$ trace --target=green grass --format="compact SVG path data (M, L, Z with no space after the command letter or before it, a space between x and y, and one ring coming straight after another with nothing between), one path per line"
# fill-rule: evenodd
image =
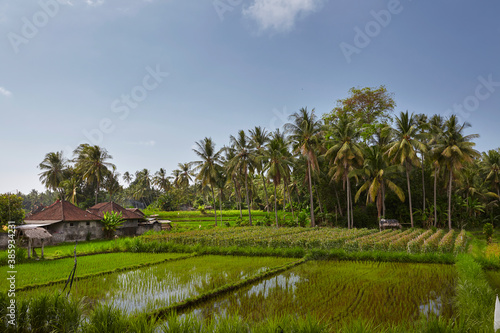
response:
M186 255L174 253L148 254L144 253L112 253L89 256L77 257L77 277L83 277L87 275L97 274L110 271L136 267L140 265L146 265L163 262L164 260L186 257ZM41 261L16 265L16 288L20 289L29 286L38 285L67 279L68 276L74 265L74 258L65 258L65 259ZM7 290L7 270L0 271L0 289Z

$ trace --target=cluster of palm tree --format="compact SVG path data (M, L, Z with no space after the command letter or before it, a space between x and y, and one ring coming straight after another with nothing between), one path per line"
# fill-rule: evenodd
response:
M108 161L113 158L106 150L96 145L81 144L73 152L74 157L71 161L64 157L62 152L51 152L45 155L44 160L37 166L43 171L39 174L41 182L50 190L56 191L61 199L70 198L72 202L76 204L77 199L77 189L86 187L86 190L94 192L95 203L98 203L98 196L101 189L105 188L111 196L119 189L118 175L116 172L116 166ZM74 166L69 164L74 162Z
M402 112L393 119L390 112L394 104L390 98L381 99L386 92L381 90L358 90L369 98L360 99L352 98L341 101L341 105L321 118L305 107L293 114L283 129L270 132L261 126L229 136L229 144L218 149L214 141L208 137L195 143L196 161L181 164L169 175L163 167L153 175L147 168L132 174L125 172L122 179L129 186L124 189L119 183L119 176L108 152L101 147L84 144L75 149L73 160L64 159L62 152L48 153L40 165L40 180L50 190L57 192L60 197L75 199L78 193L93 193L96 204L101 190L105 189L110 199L116 196L120 199L131 197L144 207L161 201L173 210L183 204L191 207L198 202L206 203L211 201L216 225L225 205L239 209L241 218L245 207L248 211L248 223L252 226L252 209L258 207L274 213L275 223L279 225L278 210L285 207L291 212L292 220L296 220L298 208L309 210L311 226L317 226L316 214L331 212L349 228L360 226L355 217L357 208L375 205L377 218L396 216L393 203L408 202L405 216L413 228L416 220L425 225L444 226L445 220L451 229L455 218L460 226L489 212L491 222L500 219L498 208L500 193L500 149L492 150L481 154L474 149L476 134L466 134L469 123L460 124L454 114L446 119L438 115L430 117ZM364 205L358 202L364 192L367 198ZM373 98L378 98L378 103L373 103ZM386 201L391 204L388 210Z

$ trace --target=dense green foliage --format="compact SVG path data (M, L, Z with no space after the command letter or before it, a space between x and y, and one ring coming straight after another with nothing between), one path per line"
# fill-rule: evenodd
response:
M20 196L12 194L6 193L8 194L0 194L0 227L7 225L9 221L15 221L17 225L22 222L25 216L22 204L23 200ZM3 229L0 230L4 231Z

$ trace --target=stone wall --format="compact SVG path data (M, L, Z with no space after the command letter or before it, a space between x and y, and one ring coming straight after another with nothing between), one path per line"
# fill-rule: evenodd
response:
M8 244L8 233L6 232L1 232L0 235L0 248L7 248Z

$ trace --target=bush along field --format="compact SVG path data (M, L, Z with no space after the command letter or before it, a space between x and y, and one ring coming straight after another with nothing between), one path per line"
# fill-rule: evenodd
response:
M0 332L327 332L493 332L493 317L494 293L500 291L500 279L495 266L495 244L484 245L465 231L425 229L387 230L323 228L225 227L215 228L152 233L136 238L84 243L77 246L86 256L78 256L78 273L68 299L63 291L74 258L63 258L75 248L68 244L48 248L53 260L27 261L19 263L15 314L18 326L11 326L7 319L8 293L0 293Z

